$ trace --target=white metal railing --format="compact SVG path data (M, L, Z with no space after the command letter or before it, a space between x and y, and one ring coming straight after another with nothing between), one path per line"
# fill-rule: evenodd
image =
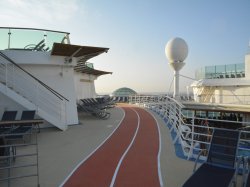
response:
M250 156L250 122L242 122L223 120L208 119L204 118L195 117L194 111L191 118L185 116L182 112L183 105L177 101L167 96L157 95L146 96L144 95L134 95L129 97L129 104L135 104L139 106L147 108L154 111L163 118L169 128L171 133L176 134L173 138L173 143L180 143L183 153L187 159L196 158L201 150L208 149L210 142L213 129L217 128L216 125L211 124L227 123L238 124L244 128L241 128L241 132L240 145L238 151L238 156ZM210 124L209 126L204 126L203 121L208 120ZM206 155L200 157L205 160Z
M67 99L45 84L33 76L13 62L9 62L13 60L3 57L1 54L0 59L0 83L11 89L15 92L21 96L25 98L36 106L37 111L42 110L48 114L51 118L59 120L64 124L66 123L66 105Z
M197 94L199 97L198 102L205 103L214 102L211 100L221 100L220 102L224 104L232 104L249 105L250 103L250 94L241 95L237 94L224 94L222 95L213 93L214 91L213 89L209 90L209 88L204 87L203 90L201 90L199 94Z
M31 131L24 133L20 133L16 134L12 133L4 133L0 134L0 147L1 151L0 160L0 173L1 171L0 180L0 187L7 187L16 186L16 184L19 184L18 186L22 186L19 183L26 178L32 178L36 177L36 180L33 179L29 182L33 183L29 186L39 186L39 168L38 151L37 130L33 129ZM19 141L14 137L20 137Z

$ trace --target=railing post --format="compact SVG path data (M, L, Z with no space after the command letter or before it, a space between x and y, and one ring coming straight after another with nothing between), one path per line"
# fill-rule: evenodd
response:
M36 109L38 112L38 105L39 105L38 101L39 95L38 97L39 91L38 92L39 87L38 89L38 83L36 83L35 97L35 103L34 104L36 105Z
M194 127L195 123L194 125L195 118L194 115L194 111L192 111L192 123L191 138L191 146L189 152L187 160L188 159L189 160L193 154L193 150L194 146L193 148L194 144Z
M11 183L10 185L11 181L11 178L10 180L11 175L12 161L14 155L11 155L12 152L11 147L13 150L13 146L12 148L10 144L8 144L8 148L7 146L9 152L8 159L8 168L9 166L8 171L8 187L10 187Z
M15 88L15 76L16 78L15 73L15 68L12 64L12 73L13 81L12 79L13 83L12 84L14 90Z
M9 28L8 37L8 49L10 49L10 44L11 34L11 30Z
M66 113L67 105L66 100L63 100L64 106L63 114L64 116L64 121L67 127L67 114L66 116L67 111Z
M39 156L38 153L39 155L38 148L38 143L37 132L35 132L35 139L36 153L37 153L36 156L36 160L37 166L36 170L37 174L37 186L40 187L40 183L39 172L39 159L38 161ZM39 131L40 133L40 130Z

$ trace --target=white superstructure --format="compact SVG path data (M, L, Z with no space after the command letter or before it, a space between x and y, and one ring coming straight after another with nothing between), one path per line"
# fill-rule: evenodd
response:
M99 76L110 72L99 71L94 69L92 64L86 62L87 60L104 52L108 52L108 48L91 47L87 46L71 45L69 38L69 33L65 32L38 29L16 28L2 28L0 30L1 43L0 44L0 102L1 100L0 114L7 110L16 110L21 111L25 109L36 110L37 115L44 119L49 123L65 131L68 125L74 124L78 124L78 119L76 103L79 99L92 97L96 96L94 81Z
M203 103L227 104L248 105L250 104L250 54L245 55L245 63L213 66L208 66L197 71L196 76L197 81L193 82L191 87L193 87L194 99L196 102Z

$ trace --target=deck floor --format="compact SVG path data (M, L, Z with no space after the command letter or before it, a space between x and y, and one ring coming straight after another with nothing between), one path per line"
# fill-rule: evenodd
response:
M159 137L157 123L151 115L143 109L135 107L122 107L125 113L124 118L119 126L111 136L105 141L103 145L99 148L87 159L76 168L76 169L63 185L66 187L87 186L91 187L104 186L128 186L132 187L145 186L160 186L159 177L158 178L157 158L159 147Z

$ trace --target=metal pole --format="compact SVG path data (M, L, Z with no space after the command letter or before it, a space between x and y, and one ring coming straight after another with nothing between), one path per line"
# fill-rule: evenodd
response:
M191 137L191 147L190 147L188 159L190 159L192 155L194 144L194 124L195 126L194 122L195 118L194 115L194 111L192 111L192 129L191 134L192 132Z
M38 153L38 143L37 136L37 132L35 132L35 139L36 143L35 141L36 146L37 158L37 186L40 187L40 183L39 172L39 166Z
M174 92L173 96L175 99L179 99L179 71L174 71Z
M9 34L8 39L8 49L10 49L10 40L11 32L9 28L8 36Z

